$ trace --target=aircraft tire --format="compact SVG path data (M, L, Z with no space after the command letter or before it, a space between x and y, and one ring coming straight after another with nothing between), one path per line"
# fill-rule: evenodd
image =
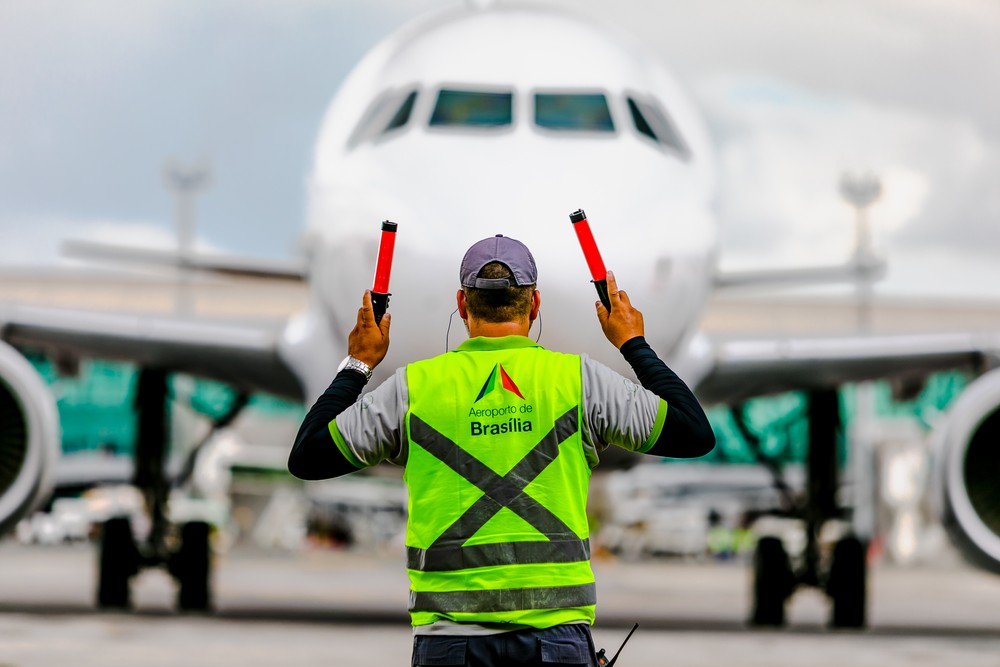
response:
M208 523L197 521L184 524L181 537L181 547L174 557L173 567L171 569L179 584L177 603L179 611L207 611L211 609L210 579L211 567L211 556L209 540L210 528Z
M138 570L138 554L130 521L127 517L116 517L104 522L102 530L99 557L99 573L97 597L97 605L102 608L113 608L126 609L131 608L130 579Z
M789 558L780 539L773 537L763 537L758 542L754 557L754 591L751 624L757 626L780 626L785 624L785 603L791 593L794 581Z
M867 576L866 550L862 541L854 536L848 536L838 541L835 545L826 587L827 593L832 601L831 626L837 628L861 628L865 626L866 620Z

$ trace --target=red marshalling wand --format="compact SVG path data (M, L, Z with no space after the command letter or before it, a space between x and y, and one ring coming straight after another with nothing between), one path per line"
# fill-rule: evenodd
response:
M379 324L388 306L389 300L389 284L397 227L397 223L386 220L381 223L381 234L377 262L371 295L375 321Z
M610 312L611 308L606 278L607 271L595 242L585 213L581 208L569 215L587 263L598 295L605 308Z

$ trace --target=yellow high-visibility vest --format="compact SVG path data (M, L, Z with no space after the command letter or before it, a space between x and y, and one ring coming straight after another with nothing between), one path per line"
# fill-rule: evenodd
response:
M406 366L409 407L405 420L409 451L404 476L409 491L407 537L411 621L416 627L444 620L471 623L509 623L540 628L571 622L594 622L596 597L590 555L586 506L590 470L584 454L581 435L582 397L581 358L549 351L522 336L475 338L463 343L456 351Z

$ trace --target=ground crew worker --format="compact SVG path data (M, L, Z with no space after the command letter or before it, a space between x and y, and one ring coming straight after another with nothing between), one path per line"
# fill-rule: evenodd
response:
M714 436L703 411L686 385L660 360L644 340L642 316L608 272L611 312L597 302L597 317L606 336L633 368L642 387L586 356L548 351L526 336L540 309L536 265L530 252L521 242L500 235L474 243L462 260L457 305L470 335L456 350L403 367L362 400L357 400L372 371L388 352L390 315L376 325L368 290L348 340L348 355L333 381L305 417L291 452L288 469L303 480L335 477L388 460L402 466L409 494L406 539L410 590L409 605L414 634L413 665L595 665L595 651L590 629L595 617L595 585L591 568L586 502L590 472L608 444L658 456L691 457L704 455L714 447Z

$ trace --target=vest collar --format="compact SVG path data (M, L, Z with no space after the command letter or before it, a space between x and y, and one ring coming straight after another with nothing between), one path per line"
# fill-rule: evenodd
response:
M464 340L456 349L456 351L487 351L526 348L540 348L541 346L528 337L516 335L509 336L493 337L481 336Z

